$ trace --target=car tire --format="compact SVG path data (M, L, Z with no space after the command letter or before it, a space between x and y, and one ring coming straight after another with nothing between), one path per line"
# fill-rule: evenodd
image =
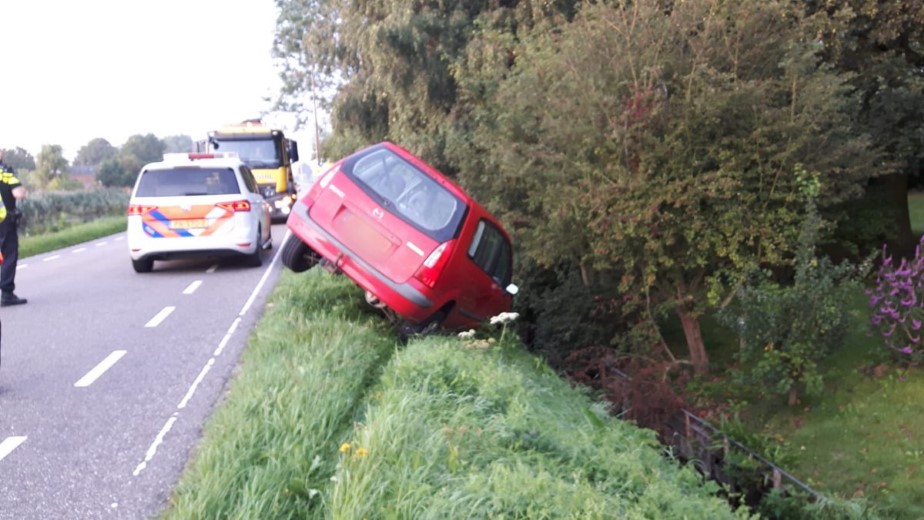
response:
M263 249L264 245L261 241L262 237L262 229L258 227L257 231L255 248L253 252L245 257L245 262L248 267L260 267L263 262Z
M417 324L412 324L405 321L400 323L398 329L399 340L405 344L410 337L417 337L429 335L435 333L439 328L446 317L445 310L438 311L422 322Z
M318 255L306 244L295 235L291 235L286 241L281 252L281 259L283 264L292 271L298 273L306 271L315 265L319 259Z
M148 273L152 271L154 262L153 259L146 258L144 259L136 260L132 259L132 267L136 273Z

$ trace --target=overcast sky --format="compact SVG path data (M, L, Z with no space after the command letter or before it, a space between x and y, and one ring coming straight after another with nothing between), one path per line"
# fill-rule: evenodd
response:
M280 82L271 55L276 16L274 0L3 0L0 10L0 102L0 148L23 147L35 156L44 144L60 144L71 161L79 148L99 136L120 147L130 135L153 133L159 138L183 133L197 139L214 127L258 116L278 90Z

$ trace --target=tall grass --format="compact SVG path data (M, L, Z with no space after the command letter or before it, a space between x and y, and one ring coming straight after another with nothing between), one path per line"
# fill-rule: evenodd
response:
M285 271L271 299L266 314L252 336L227 400L207 423L203 442L177 487L164 518L230 518L251 519L323 517L322 491L328 486L338 460L338 445L351 428L351 417L383 362L395 348L395 339L381 332L357 304L363 300L341 279L314 272L301 276Z
M605 407L569 385L544 364L511 343L485 349L475 348L454 337L432 337L411 343L407 349L396 354L368 399L335 475L330 501L330 518L412 518L419 519L472 518L584 519L607 518L735 518L725 502L711 495L698 476L664 457L652 432L609 417Z
M65 247L125 231L127 224L127 216L111 216L109 217L102 217L90 222L73 225L59 231L45 233L32 236L20 236L20 258L31 256L59 249Z
M205 426L204 435L162 518L340 518L729 518L737 516L691 471L663 458L653 433L608 417L605 406L570 386L544 364L506 340L502 348L485 342L466 344L454 336L428 337L401 348L380 316L368 314L359 291L347 279L313 271L298 276L285 271L245 352L225 400Z

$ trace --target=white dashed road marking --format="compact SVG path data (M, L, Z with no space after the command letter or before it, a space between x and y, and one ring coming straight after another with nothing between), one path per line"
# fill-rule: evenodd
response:
M0 460L4 459L8 455L28 438L25 436L11 436L0 442Z
M189 295L194 293L202 283L202 281L201 280L197 280L193 282L183 291L183 294Z
M123 350L118 350L113 352L83 377L74 384L75 387L88 387L97 379L123 357L127 351Z
M60 255L52 255L54 256L45 257L43 261L47 262L49 261L56 260L60 258Z
M82 248L78 248L74 250L73 249L73 253L80 253L86 251L86 247L80 247Z
M220 342L212 357L205 364L177 407L178 411L184 409L193 397L199 385L216 362L217 358L222 352L241 322L243 317L249 310L254 300L262 289L279 257L280 252L277 252L269 266L265 270L263 275L239 313ZM133 471L133 475L137 476L143 471L154 456L159 445L163 442L164 438L177 420L179 412L174 412L157 436L148 450L144 459ZM211 267L208 272L214 272L218 265ZM166 309L173 310L171 306Z
M156 327L162 322L175 310L175 306L168 306L163 309L144 326L147 328L151 328Z

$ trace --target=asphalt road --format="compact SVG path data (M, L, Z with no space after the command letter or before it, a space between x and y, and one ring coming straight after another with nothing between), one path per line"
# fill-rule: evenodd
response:
M263 268L250 268L235 260L155 262L154 273L137 275L131 268L124 233L20 261L16 293L30 301L25 305L0 309L2 324L2 365L0 369L0 519L145 519L160 512L200 437L202 425L223 394L252 329L259 318L281 269L277 255L287 228L282 224L273 226L274 248L266 253Z

